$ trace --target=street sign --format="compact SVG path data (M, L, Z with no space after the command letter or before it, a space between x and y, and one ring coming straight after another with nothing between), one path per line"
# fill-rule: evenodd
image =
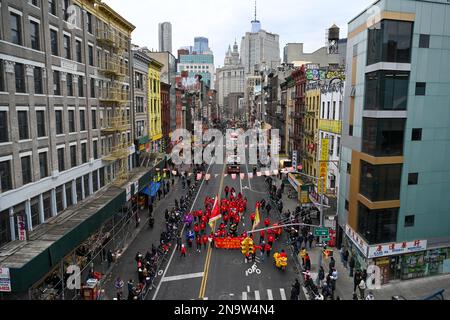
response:
M327 228L316 228L314 231L314 236L318 237L320 236L324 237L328 237L329 235L329 229Z
M331 241L331 238L329 237L325 237L321 238L322 243L323 242L327 242Z

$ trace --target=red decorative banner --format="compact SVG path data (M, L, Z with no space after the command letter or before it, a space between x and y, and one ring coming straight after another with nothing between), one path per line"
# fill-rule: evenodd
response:
M214 239L215 247L219 249L241 249L241 243L243 240L243 238L237 238L228 237L224 238L216 238Z

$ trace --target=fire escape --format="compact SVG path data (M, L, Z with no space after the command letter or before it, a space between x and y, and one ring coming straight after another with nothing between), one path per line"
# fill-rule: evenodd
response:
M128 73L123 60L126 44L125 38L120 37L116 30L110 27L97 30L97 44L110 52L102 62L99 68L100 72L111 81L107 83L106 88L102 88L99 99L102 108L112 108L112 116L107 120L102 129L102 134L107 135L113 135L113 143L111 153L102 157L105 161L117 163L117 174L114 184L120 185L128 179L128 158L130 143L127 139L127 132L130 127L131 121L128 116L126 108L129 101L129 92L127 88L123 86L123 81Z

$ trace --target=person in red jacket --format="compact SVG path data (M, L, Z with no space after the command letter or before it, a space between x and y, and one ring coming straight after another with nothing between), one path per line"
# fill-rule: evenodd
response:
M206 224L208 221L208 219L206 215L203 215L201 218L201 223L202 223Z
M270 226L270 219L268 218L267 217L264 221L265 226L268 227Z
M201 236L197 236L196 239L197 248L197 252L201 252L201 247L202 243Z
M264 241L265 237L265 232L266 231L262 230L260 232L260 243L262 243Z
M227 212L223 217L223 221L226 228L227 225L229 220L229 216Z
M228 186L226 186L225 189L225 195L227 199L228 197L229 191L230 191Z
M272 248L271 247L268 243L265 245L265 246L264 250L268 258L269 256L270 258L270 253Z
M193 230L194 228L194 231L195 235L198 236L200 229L198 224L197 222L194 226Z
M184 244L182 244L181 251L181 257L186 257L186 252L187 250Z
M271 247L273 244L273 243L275 240L274 236L271 234L269 234L268 237L268 243Z
M206 223L203 223L203 221L200 225L200 230L201 234L204 234L206 230Z
M235 214L233 218L233 222L236 224L239 224L240 220L240 216L237 214Z
M254 225L255 217L256 219L256 214L254 213L253 212L250 216L251 221L252 225Z
M205 248L206 251L207 247L207 246L209 242L208 237L208 235L204 234L202 237L202 242Z

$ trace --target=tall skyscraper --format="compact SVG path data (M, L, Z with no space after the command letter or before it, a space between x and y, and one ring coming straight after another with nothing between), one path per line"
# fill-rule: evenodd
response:
M209 46L209 42L208 38L202 37L195 37L194 40L194 52L197 54L206 54L210 52Z
M172 52L172 26L170 22L164 22L159 24L159 51L162 52L166 51L171 52Z
M261 22L257 20L256 11L256 2L255 4L255 16L251 23L252 25L252 31L246 33L241 42L241 56L242 64L244 65L246 74L253 75L255 69L260 69L263 63L268 67L276 68L281 63L279 41L279 35L267 32L261 28Z
M450 137L449 133L450 111L448 107L450 79L444 70L450 70L450 51L440 43L449 39L449 33L442 27L445 23L446 16L433 13L450 13L450 5L444 1L381 0L375 3L379 18L371 20L375 7L369 8L350 21L347 48L347 82L344 99L342 146L340 167L341 175L339 193L339 223L345 246L357 260L357 268L364 269L371 265L377 265L381 270L383 284L395 280L403 280L434 275L445 272L444 262L447 258L450 245L450 216L447 202L450 186L450 171L447 160L450 156Z

